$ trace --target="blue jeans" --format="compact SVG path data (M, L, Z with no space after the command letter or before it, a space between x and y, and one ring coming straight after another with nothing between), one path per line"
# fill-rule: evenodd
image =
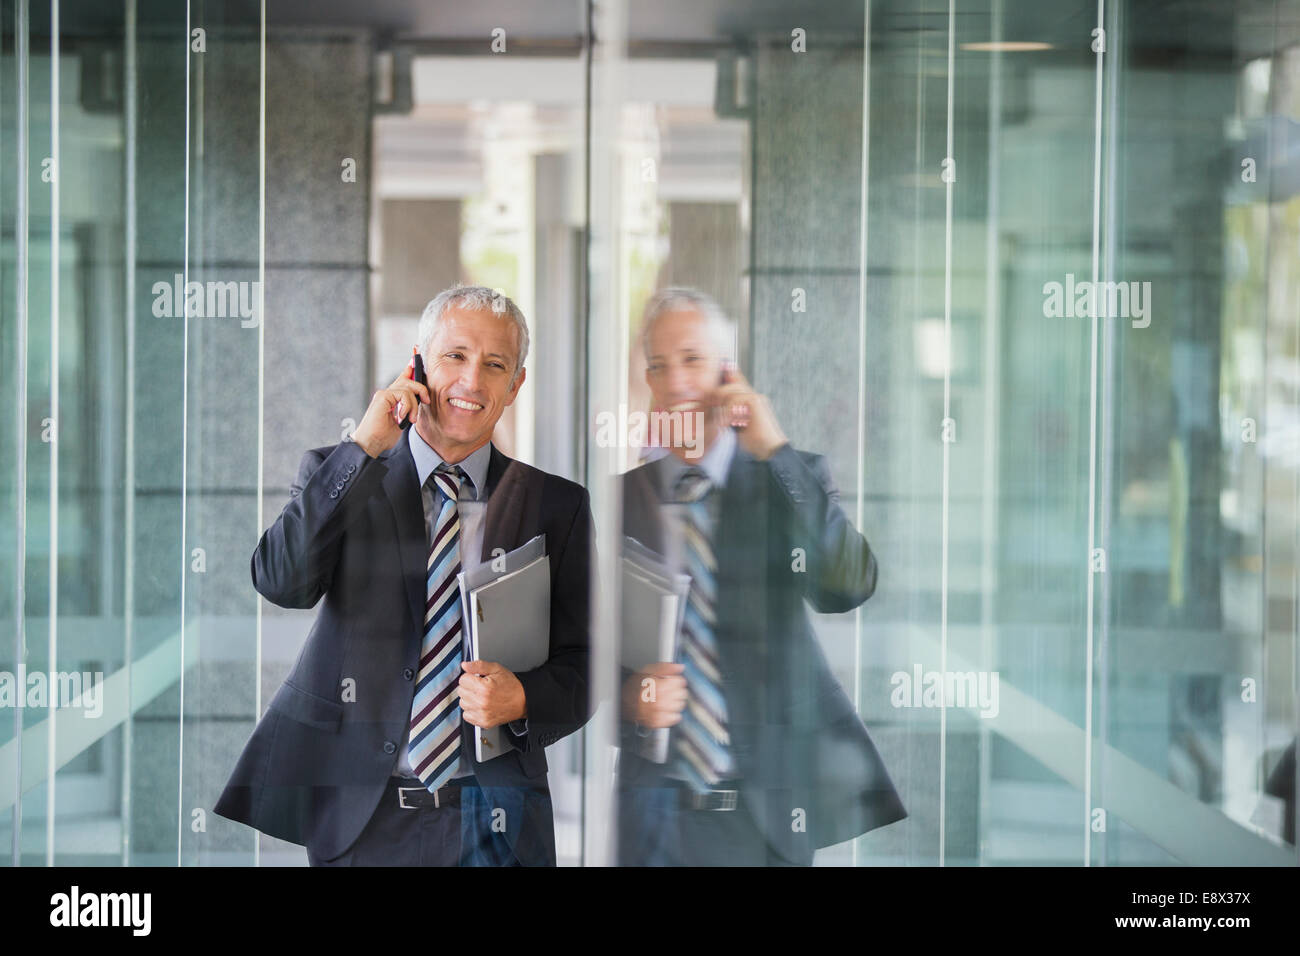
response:
M634 866L790 866L795 865L772 849L748 810L742 797L733 811L684 809L680 805L680 788L673 786L648 787L628 786L619 790L619 864Z
M460 806L402 808L399 804L398 787L423 787L417 778L391 777L379 804L356 841L340 856L324 861L307 848L309 864L313 866L518 866L504 833L493 827L493 810L474 776L451 780L448 785L460 787Z

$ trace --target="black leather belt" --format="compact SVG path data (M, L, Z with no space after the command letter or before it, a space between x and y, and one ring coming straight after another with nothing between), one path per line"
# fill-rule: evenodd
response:
M423 785L396 787L399 807L403 809L416 809L424 807L444 808L449 807L459 807L461 803L461 784L448 783L435 792L431 792Z

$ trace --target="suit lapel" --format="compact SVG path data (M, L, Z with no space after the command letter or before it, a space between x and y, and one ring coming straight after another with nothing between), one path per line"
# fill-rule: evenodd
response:
M738 686L755 686L756 651L761 647L754 638L763 631L762 617L765 613L766 552L772 543L767 537L767 502L760 463L738 444L727 474L714 541L717 569L717 634L719 655L736 674ZM728 699L729 719L739 731L754 718L746 694L736 694Z
M399 552L410 612L417 631L422 631L427 588L428 537L418 475L409 444L409 437L405 436L385 455L388 471L382 483L395 517Z
M727 475L726 485L722 492L722 499L714 545L720 566L724 563L734 571L730 576L742 581L757 581L751 559L758 557L750 546L761 533L766 521L765 505L767 500L757 480L761 477L757 460L737 443Z
M530 538L540 526L540 482L526 480L530 469L500 452L492 444L488 473L486 482L488 498L480 560L484 562L491 561L493 549L501 548L507 553L525 543L525 532ZM548 541L548 554L554 543Z
M658 461L653 461L627 472L623 487L624 500L623 505L624 519L623 534L636 540L653 551L663 555L665 548L660 482L662 478Z

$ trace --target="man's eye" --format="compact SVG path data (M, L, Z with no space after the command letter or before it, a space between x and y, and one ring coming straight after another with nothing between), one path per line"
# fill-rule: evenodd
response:
M686 357L685 362L689 364L698 362L700 359L700 357L695 355L691 355Z
M458 359L463 357L461 353L456 352L447 353L444 357L449 358L453 358Z

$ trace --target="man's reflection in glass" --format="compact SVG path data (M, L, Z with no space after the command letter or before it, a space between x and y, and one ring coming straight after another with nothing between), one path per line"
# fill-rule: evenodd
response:
M621 749L619 763L619 862L630 865L811 865L814 851L907 816L882 762L849 697L833 676L817 641L805 604L824 614L850 611L871 597L877 581L876 557L844 513L824 458L792 447L765 397L755 391L732 360L734 336L728 320L711 297L690 289L667 289L648 304L642 334L652 401L650 431L664 447L660 455L623 476L624 592ZM666 642L647 592L667 581L682 586L684 607Z

